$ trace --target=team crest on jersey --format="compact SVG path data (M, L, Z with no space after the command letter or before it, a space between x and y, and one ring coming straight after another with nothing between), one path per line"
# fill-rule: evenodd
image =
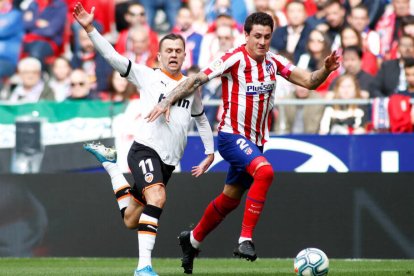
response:
M275 74L275 70L273 64L269 62L269 63L266 64L266 70L269 74L273 75Z
M152 173L146 173L144 179L145 177L145 181L148 183L151 183L153 181L154 177Z
M249 155L253 152L252 148L248 147L244 149L244 152L247 154L245 155Z

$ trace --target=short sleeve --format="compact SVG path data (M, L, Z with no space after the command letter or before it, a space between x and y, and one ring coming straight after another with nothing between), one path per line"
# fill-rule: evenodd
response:
M272 60L276 63L277 67L277 70L278 74L282 76L283 78L288 79L290 76L292 72L296 67L296 66L292 64L289 60L284 57L280 55L272 54Z
M201 71L204 73L208 76L209 80L222 75L226 70L234 65L236 61L240 60L241 57L237 54L241 51L237 49L235 50L231 50L220 57L214 60L205 68Z

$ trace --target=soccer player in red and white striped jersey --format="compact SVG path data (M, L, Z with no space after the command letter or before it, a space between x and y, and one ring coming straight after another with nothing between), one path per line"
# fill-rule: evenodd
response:
M230 51L220 58L214 61L211 65L202 71L211 79L221 75L222 87L222 94L224 111L218 130L228 133L240 134L259 146L263 145L268 135L269 111L272 109L274 100L274 92L276 85L276 75L279 74L288 79L295 66L291 64L282 56L267 52L265 57L260 63L251 58L245 46L245 44Z
M220 58L212 62L206 69L182 82L162 101L147 115L148 121L152 121L164 113L168 121L171 103L194 92L196 88L216 77L221 76L223 104L224 111L218 133L218 149L220 154L230 165L223 192L208 205L200 221L192 231L183 231L179 237L183 253L182 264L185 273L192 273L193 261L198 252L198 248L204 239L225 217L229 213L237 207L245 191L248 191L245 204L245 208L238 245L233 252L236 256L254 261L257 257L252 239L254 229L262 212L268 190L273 181L274 172L271 165L263 155L263 146L269 134L269 114L273 106L273 102L276 86L276 74L279 74L291 82L309 89L315 89L334 71L339 67L339 55L333 51L325 60L324 66L316 71L310 72L294 66L281 56L269 52L270 43L274 26L271 16L265 13L257 12L248 16L244 26L246 44L231 50Z

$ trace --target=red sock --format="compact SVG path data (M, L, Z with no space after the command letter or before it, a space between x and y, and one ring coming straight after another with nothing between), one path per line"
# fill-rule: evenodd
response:
M272 183L274 174L273 170L270 164L268 164L258 168L253 176L254 180L247 195L242 225L241 237L246 238L252 239L253 232L259 219L261 213L263 209L268 189Z
M216 198L212 201L210 203L207 207L201 219L197 225L193 230L193 236L197 241L202 242L207 235L220 224L220 223L225 217L225 216L233 210L239 205L240 201L239 199L233 199L229 197L222 193Z

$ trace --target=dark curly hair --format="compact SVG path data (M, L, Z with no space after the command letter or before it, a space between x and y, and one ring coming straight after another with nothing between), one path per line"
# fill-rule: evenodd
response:
M251 14L246 18L244 26L244 31L249 35L253 27L253 25L257 25L268 26L270 27L272 32L273 32L274 23L272 18L269 14L262 12L256 12Z

